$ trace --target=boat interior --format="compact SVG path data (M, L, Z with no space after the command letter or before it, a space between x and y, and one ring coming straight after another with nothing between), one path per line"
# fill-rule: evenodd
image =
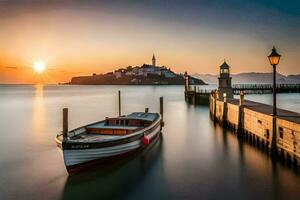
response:
M88 133L93 134L99 134L118 135L122 135L129 134L140 129L142 129L150 125L152 122L150 121L138 119L116 118L109 118L105 120L105 121L91 125L86 127Z
M140 130L151 125L159 116L157 113L132 113L132 114L124 116L113 118L107 118L103 121L98 122L89 125L69 132L69 139L75 141L80 141L87 140L85 141L102 140L109 139L123 136Z

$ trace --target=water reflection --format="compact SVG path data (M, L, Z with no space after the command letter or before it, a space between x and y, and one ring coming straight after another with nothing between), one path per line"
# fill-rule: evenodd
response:
M159 180L155 180L164 185L165 180L163 172L163 137L160 139L146 149L133 155L119 160L115 160L110 163L102 164L101 166L95 165L79 173L70 175L65 185L63 199L77 199L89 197L89 199L114 199L128 196L128 193L133 190L137 190L139 186L150 173L158 173ZM155 185L155 181L151 184Z
M45 117L45 112L44 93L44 85L40 84L33 86L35 87L33 103L32 118L32 129L34 134L37 134L43 131L43 126L44 128L46 119Z
M237 135L229 131L226 133L222 130L223 145L227 147L229 141L229 148L236 146L235 141L237 142L238 154L238 162L237 166L239 171L239 176L240 184L245 186L242 189L244 190L245 196L254 197L259 197L265 199L297 199L299 195L295 195L292 191L295 189L295 185L291 184L292 176L295 176L297 182L299 182L299 174L293 174L289 168L277 160L273 160L268 156L266 152L242 140L237 138ZM247 194L251 191L255 189L257 191L263 192L259 194ZM229 149L225 148L223 149L227 151ZM225 154L226 158L229 155ZM233 156L235 155L231 155L231 160ZM225 133L228 136L224 136ZM288 189L291 192L287 192ZM290 186L286 186L290 184Z
M244 153L245 155L244 150L244 141L242 139L238 139L238 144L239 156L239 160L241 164L241 167L245 166L244 165L245 159L244 161L245 157Z
M227 136L228 138L227 134L228 134L226 130L224 129L222 129L222 133L223 143L223 151L225 156L226 154L226 158L228 155L228 140Z
M218 125L214 126L213 122L209 117L209 111L207 107L195 107L184 103L183 90L181 86L91 86L39 86L11 86L7 89L0 89L0 117L1 136L0 167L0 199L9 199L13 197L20 199L77 199L82 198L107 199L111 198L140 199L277 199L300 199L299 187L300 183L300 177L291 170L277 162L274 166L268 156L248 143L238 140L235 134L225 131ZM71 109L70 127L76 127L109 116L113 116L117 113L115 96L120 88L122 92L124 113L143 110L147 104L151 111L157 111L159 107L159 97L164 95L165 105L165 113L164 141L148 151L105 167L96 166L75 176L68 177L60 152L55 145L54 138L57 132L61 130L61 108L67 106ZM298 96L288 95L284 98L294 98L294 101L282 100L296 111L299 106L298 102L300 98L299 93Z

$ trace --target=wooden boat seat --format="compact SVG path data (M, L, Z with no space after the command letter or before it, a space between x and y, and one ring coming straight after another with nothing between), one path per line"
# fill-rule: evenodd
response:
M86 127L87 132L91 134L95 134L114 135L126 135L143 128L149 126L152 122L148 120L137 119L131 118L120 117L116 118L108 118L105 120L101 122Z
M115 126L116 127L111 126L110 127L104 128L87 128L88 133L95 134L100 134L117 135L124 135L129 134L136 130L137 129L139 128L137 127L132 127L132 129L128 129Z

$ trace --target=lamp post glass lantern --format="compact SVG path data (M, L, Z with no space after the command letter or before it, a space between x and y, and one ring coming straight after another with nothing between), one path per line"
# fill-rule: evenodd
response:
M276 94L276 66L279 63L281 55L277 53L276 49L274 46L271 53L268 57L270 63L273 67L273 126L272 130L273 129L271 149L271 153L272 157L276 157L277 153L276 137L277 137L276 131L277 127L276 122L277 111Z
M281 55L278 54L275 47L274 46L270 55L268 57L269 60L271 65L274 66L274 65L278 65L278 64L280 60Z

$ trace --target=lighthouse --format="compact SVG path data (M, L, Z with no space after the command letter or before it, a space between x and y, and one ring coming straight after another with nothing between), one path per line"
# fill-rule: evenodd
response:
M224 60L224 62L220 67L220 75L218 79L219 87L218 85L219 98L223 100L225 98L223 97L229 98L233 98L233 92L232 85L231 81L232 77L230 77L230 66Z

